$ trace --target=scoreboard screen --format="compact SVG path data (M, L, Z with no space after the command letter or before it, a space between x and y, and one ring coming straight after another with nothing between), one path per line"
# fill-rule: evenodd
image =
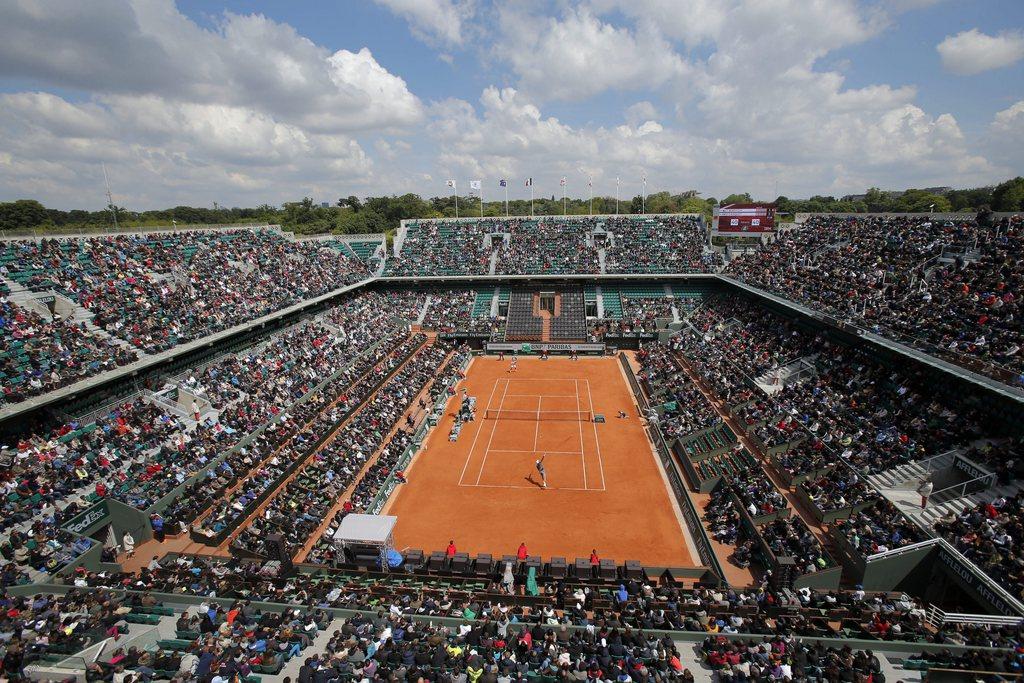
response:
M716 208L715 225L719 233L749 233L772 232L775 228L775 214L776 208L775 204L755 203L747 203L743 204L735 203Z

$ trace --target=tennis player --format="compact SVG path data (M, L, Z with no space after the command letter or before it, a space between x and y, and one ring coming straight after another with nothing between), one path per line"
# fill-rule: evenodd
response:
M535 467L541 479L542 488L545 489L547 488L546 475L544 464L544 460L546 457L546 452L541 458L535 461Z

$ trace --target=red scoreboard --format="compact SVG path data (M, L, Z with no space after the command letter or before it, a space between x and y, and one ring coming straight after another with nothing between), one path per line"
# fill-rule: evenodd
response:
M775 204L757 203L735 203L715 208L715 226L720 233L749 233L772 232L775 228Z

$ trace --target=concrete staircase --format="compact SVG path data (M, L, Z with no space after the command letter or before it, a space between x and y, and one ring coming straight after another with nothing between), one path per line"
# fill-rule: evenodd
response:
M299 671L308 656L324 652L327 644L335 631L339 631L344 624L344 619L337 618L331 621L326 628L319 630L316 636L308 647L299 655L291 658L284 666L279 674L275 675L260 674L263 683L277 683L283 681L286 677L293 681L297 681Z
M755 384L767 394L772 395L781 391L784 387L793 385L817 375L817 370L814 363L818 354L814 354L796 359L776 367L755 378ZM676 315L678 320L678 311Z
M929 473L943 470L951 466L955 457L960 451L955 449L926 460L905 463L885 471L867 476L868 481L878 488L884 490L914 490L925 475Z
M951 514L959 514L968 509L975 507L980 503L987 503L1000 496L1010 497L1017 494L1022 488L1020 483L1015 482L1007 485L999 485L980 491L946 501L928 505L925 510L906 510L914 520L930 528L939 520Z
M417 324L422 324L425 319L430 306L434 298L430 295L427 295L424 302L423 306L415 322Z

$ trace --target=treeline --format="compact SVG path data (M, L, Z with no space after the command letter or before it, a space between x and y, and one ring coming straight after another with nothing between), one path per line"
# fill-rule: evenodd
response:
M209 208L181 206L162 210L138 211L116 206L117 221L120 228L136 228L225 224L270 223L301 234L333 233L340 234L363 234L395 231L402 219L453 217L456 213L456 197L447 196L425 199L416 194L360 198L348 195L325 207L308 198L279 207L264 205L253 208ZM805 199L776 198L781 213L975 211L989 208L994 211L1024 211L1024 178L1018 177L992 187L938 192L914 189L898 192L886 192L873 187L862 196L845 197L817 196ZM533 201L518 199L508 201L507 212L515 216L568 214L573 215L628 213L698 213L709 217L719 200L714 197L702 198L694 190L675 194L663 190L643 198L639 195L616 202L614 197L577 198L564 200L556 196L538 197ZM98 211L49 209L36 200L24 199L11 202L0 202L0 229L9 234L29 234L33 232L91 232L114 229L115 206ZM480 216L481 208L479 197L463 196L458 198L459 216ZM505 201L483 202L483 216L498 217L506 214ZM722 204L753 201L749 193L728 195L720 200Z
M1015 177L996 186L938 192L912 188L902 192L889 192L874 188L869 189L864 196L837 198L829 196L815 196L805 200L793 199L781 196L776 199L778 211L788 213L802 213L891 212L897 213L910 212L975 212L987 208L993 211L1024 211L1024 177Z

